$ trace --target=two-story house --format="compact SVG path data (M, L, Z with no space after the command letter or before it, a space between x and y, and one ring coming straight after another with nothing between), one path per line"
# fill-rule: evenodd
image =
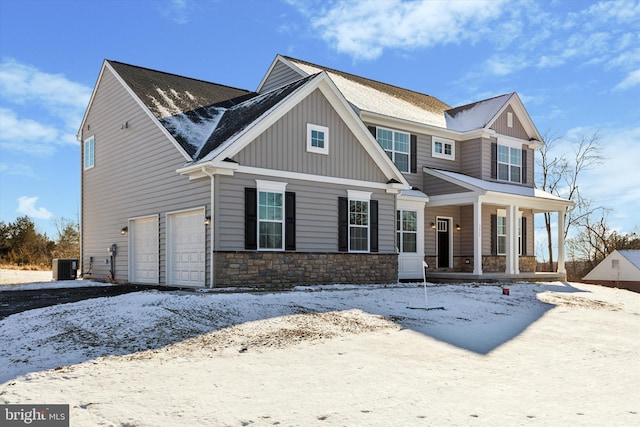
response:
M125 282L191 286L236 286L332 283L385 283L422 277L423 260L428 261L430 277L482 279L535 278L533 215L538 212L557 212L561 222L570 202L533 188L534 148L544 143L516 93L453 108L433 97L294 59L277 55L255 92L239 89L105 60L79 131L82 147L81 265L84 276ZM560 259L556 278L564 275L564 262ZM562 233L557 242L562 255Z

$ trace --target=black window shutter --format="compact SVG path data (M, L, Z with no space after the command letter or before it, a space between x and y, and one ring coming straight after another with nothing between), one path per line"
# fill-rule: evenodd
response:
M522 149L522 183L527 183L527 151L526 149Z
M370 252L379 252L378 223L378 200L371 200L370 203Z
M527 227L526 229L527 223L527 218L523 216L521 219L522 223L521 224L521 245L522 243L521 253L522 257L527 255Z
M497 215L493 214L491 216L490 233L491 231L491 254L493 255L497 255Z
M348 209L348 199L345 197L338 197L338 250L341 252L348 252L349 248L348 241L349 243L349 227L348 218L349 214Z
M410 169L411 173L417 173L417 136L412 134L410 136Z
M493 179L497 179L497 143L491 143L491 178Z
M250 250L257 250L257 192L256 188L245 187L245 249Z
M295 196L295 192L285 192L285 250L296 250L296 219Z
M375 126L368 126L369 131L370 131L374 138L375 139L377 139L377 131Z

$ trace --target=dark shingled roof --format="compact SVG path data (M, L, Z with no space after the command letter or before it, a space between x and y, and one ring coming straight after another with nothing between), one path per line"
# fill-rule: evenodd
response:
M269 91L228 109L224 113L215 129L194 160L201 160L218 147L234 135L243 130L270 109L276 105L316 76L317 75L311 75L279 88Z
M436 113L441 113L451 108L451 107L435 97L417 92L374 80L355 75L326 67L283 55L284 58L294 63L306 64L341 76L347 79L363 85L368 86L394 97L398 98L424 109Z

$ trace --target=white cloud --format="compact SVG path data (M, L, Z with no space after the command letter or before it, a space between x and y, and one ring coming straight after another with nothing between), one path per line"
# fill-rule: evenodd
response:
M22 176L33 178L38 178L37 174L36 174L31 166L27 164L14 164L0 163L0 173L7 175Z
M409 50L443 44L459 42L463 40L474 42L487 32L486 22L498 20L504 0L472 0L461 2L430 1L426 0L413 1L389 0L381 1L357 0L355 1L336 1L314 13L307 2L291 2L309 16L314 28L320 31L321 37L331 44L337 51L349 54L356 59L370 60L379 57L385 49L391 48Z
M56 146L66 144L77 144L74 134L64 133L54 126L41 123L31 119L17 117L14 111L4 108L0 108L0 147L5 150L29 153L33 155L47 155L52 154L55 150Z
M32 218L39 219L51 219L53 216L53 214L45 208L41 207L36 208L35 205L37 201L38 197L31 197L23 196L18 198L18 207L17 212L28 216Z
M74 113L73 116L82 115L91 95L91 88L67 79L63 74L57 74L45 73L30 65L20 63L13 59L5 59L0 64L0 91L4 100L16 104L23 104L35 102L49 110L51 114L69 121L69 112ZM73 126L79 126L79 120L75 120Z
M636 86L640 86L640 69L631 72L618 84L614 88L614 90L619 91L626 90Z
M170 0L162 7L161 12L164 16L168 18L177 24L182 25L189 23L190 19L190 10L191 8L189 2L186 0Z

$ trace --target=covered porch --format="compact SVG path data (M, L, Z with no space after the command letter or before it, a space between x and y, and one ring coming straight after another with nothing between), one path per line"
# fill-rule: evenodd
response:
M425 257L430 266L427 276L434 280L499 281L529 280L533 281L566 280L564 257L564 221L567 208L572 202L542 191L522 185L486 181L458 173L424 167L425 183L430 190L425 217L425 228L433 217L428 213L444 209L459 213L454 222L459 234L454 241L459 245L452 253L449 268L441 268L441 254L436 250L436 257ZM556 271L549 273L537 273L534 246L534 214L556 211L558 219L556 242L559 256Z

